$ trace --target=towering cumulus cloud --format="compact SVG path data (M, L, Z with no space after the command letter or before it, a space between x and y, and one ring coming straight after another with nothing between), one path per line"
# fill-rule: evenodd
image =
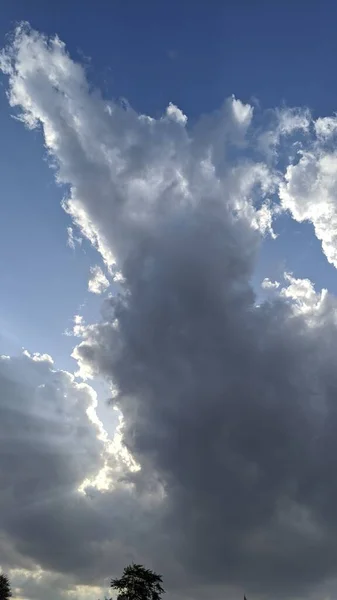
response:
M101 322L75 327L79 342L73 353L83 377L102 375L112 384L114 402L123 415L118 432L123 442L118 454L108 450L103 434L94 437L89 453L86 429L78 439L73 459L84 454L75 470L70 461L44 454L42 463L50 462L65 481L47 480L45 497L14 519L1 515L5 541L20 568L26 560L86 583L97 584L128 559L144 561L165 573L173 595L223 597L232 590L283 598L302 596L319 598L335 587L337 541L337 486L335 482L337 447L336 299L326 291L317 294L311 282L286 275L283 285L267 280L268 300L257 302L251 282L263 235L273 235L272 220L285 209L298 221L311 220L328 260L336 266L336 158L333 151L334 117L313 121L308 110L278 110L260 116L255 127L253 107L231 97L218 112L205 116L190 128L186 115L172 103L160 119L137 114L131 107L104 100L88 83L83 68L71 60L59 38L47 39L23 25L2 55L2 68L9 78L8 98L26 127L42 127L47 152L57 168L57 179L70 190L64 207L81 233L99 250L117 290L103 302ZM86 478L91 481L104 465L106 486L79 487ZM2 488L11 488L8 462L0 460ZM62 375L72 394L88 394L88 387L80 392L68 376ZM20 483L26 496L30 485L24 472ZM8 394L16 400L21 391L20 382ZM0 410L5 412L10 401L0 399ZM41 539L42 527L47 527L48 539ZM59 551L68 539L65 556ZM68 449L73 457L74 438Z

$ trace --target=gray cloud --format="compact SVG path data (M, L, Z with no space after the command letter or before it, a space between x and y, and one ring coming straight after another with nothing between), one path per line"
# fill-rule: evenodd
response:
M329 590L336 575L337 489L334 481L336 445L336 300L326 292L316 293L311 283L287 276L284 287L258 306L251 282L261 242L279 208L268 201L281 180L281 201L292 180L284 180L277 161L281 136L310 131L308 111L277 111L274 132L255 130L252 108L231 97L220 110L189 129L184 114L172 105L162 119L155 120L104 100L90 90L81 67L72 62L59 40L47 40L28 29L19 29L12 46L3 54L2 69L9 75L10 103L22 111L21 118L30 128L42 124L47 150L58 165L58 179L71 187L65 207L80 230L100 251L112 275L119 268L119 293L103 302L101 323L77 326L76 333L81 339L74 353L82 374L103 374L117 391L114 401L123 413L123 442L142 469L130 471L97 440L97 431L77 402L79 390L69 376L51 371L48 362L24 358L14 378L5 373L3 402L4 444L8 456L0 466L3 510L1 527L23 561L25 556L51 570L93 583L119 569L125 560L139 559L164 572L174 596L206 594L215 598L229 590L286 598ZM83 479L92 477L102 465L102 451L108 468L110 489L81 494L77 490ZM39 384L47 385L54 412L44 420L45 398ZM12 416L12 404L20 417L27 396L41 399L24 411L24 421ZM34 387L22 382L34 370ZM34 369L43 364L45 369L37 379ZM67 385L67 401L57 389ZM263 157L261 139L269 154ZM80 393L87 399L89 387Z
M119 327L112 329L109 321L89 331L87 340L78 347L77 356L114 381L119 390L117 402L125 417L124 439L127 447L148 472L156 471L165 488L165 521L172 550L194 577L212 583L246 584L249 589L284 595L307 587L334 573L334 558L336 550L336 487L334 483L336 414L334 403L336 387L335 364L335 306L330 306L319 315L295 314L293 307L279 300L256 307L249 283L249 261L241 251L242 237L232 224L233 241L223 221L210 218L209 214L200 216L195 228L192 218L187 219L179 234L175 229L171 241L168 227L164 239L160 235L146 257L152 261L150 276L145 256L135 255L124 268L127 296L110 300ZM142 486L144 474L143 470L133 477Z
M86 411L94 402L94 392L88 385L76 383L69 373L54 370L50 357L26 354L19 358L0 358L1 399L0 406L1 436L0 481L2 492L0 502L0 529L15 542L16 547L24 556L29 546L28 557L48 560L50 539L63 538L64 550L57 560L67 562L67 556L71 551L72 537L65 527L63 531L57 527L64 517L62 507L66 504L70 506L74 505L73 496L85 478L92 476L103 466L104 444L97 439L98 430L89 420ZM73 506L72 526L76 525L76 506Z
M102 586L105 578L121 568L139 552L150 523L154 525L156 517L152 515L153 500L144 494L135 496L129 484L123 482L126 467L116 452L112 455L101 426L89 417L94 409L96 401L94 389L84 383L78 383L70 373L56 370L49 355L30 355L26 353L19 357L0 357L0 484L1 488L0 509L0 539L1 567L13 572L14 580L24 580L24 596L28 598L33 586L37 586L42 594L50 579L60 582L57 594L70 593L77 584ZM95 488L95 479L105 464L107 469L106 476L110 479L111 487L106 493ZM85 493L80 491L86 479ZM77 595L84 597L82 589ZM45 572L39 575L41 566ZM145 544L142 552L147 553Z

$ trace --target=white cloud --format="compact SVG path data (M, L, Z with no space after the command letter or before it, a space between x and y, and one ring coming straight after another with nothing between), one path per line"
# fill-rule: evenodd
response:
M311 122L311 114L308 109L290 108L285 108L283 109L277 109L276 112L278 119L278 127L277 127L279 135L290 135L295 131L299 131L308 132Z
M172 103L170 103L167 108L166 111L167 116L172 119L181 124L184 125L187 123L187 117L177 106Z
M253 116L253 107L248 104L243 104L240 99L236 99L234 95L232 98L232 108L234 116L237 122L243 127L248 128L251 123Z
M271 123L260 131L258 135L258 146L266 156L268 160L277 161L279 154L279 145L283 139L288 140L294 133L299 134L309 134L312 119L309 109L293 108L286 107L276 109L268 112ZM297 139L292 141L291 146L287 145L287 161L291 158L294 151L294 147L298 147L300 141Z
M90 268L91 274L88 284L88 290L95 294L100 294L107 290L110 284L107 278L100 267L97 265Z
M316 236L322 243L322 249L329 262L337 268L337 204L336 200L337 184L337 152L325 151L319 147L315 147L310 151L303 151L297 164L289 165L286 170L284 180L280 185L279 195L284 209L289 211L294 219L299 222L309 221L313 224Z
M329 293L327 289L323 289L316 293L314 283L308 279L295 278L291 273L284 273L284 278L288 285L284 286L280 291L280 296L291 300L292 309L295 315L301 314L306 316L306 322L311 326L320 326L324 322L330 321L333 326L337 326L337 299Z
M279 288L280 287L280 283L277 281L272 281L268 278L264 278L261 285L263 289L270 290L275 290Z
M123 259L124 247L141 235L145 237L155 220L166 219L166 213L200 199L207 188L207 194L223 202L250 203L253 211L253 194L259 183L258 177L250 178L250 185L246 187L244 198L237 195L235 188L244 175L242 166L240 171L223 170L222 155L227 142L241 145L253 114L253 108L232 97L225 103L223 109L211 117L201 121L193 132L176 125L185 123L185 116L172 104L167 108L168 119L149 119L135 113L132 109L106 102L97 93L90 93L83 68L69 58L61 41L57 38L48 41L37 33L21 28L17 32L12 49L3 56L2 65L10 80L10 104L22 108L20 119L29 127L42 124L47 149L58 165L58 180L70 186L70 195L64 206L80 230L101 253L108 267ZM256 167L247 162L246 174ZM161 218L158 210L160 197L163 208ZM268 192L263 188L260 193L265 197ZM61 109L62 121L57 117Z
M336 116L332 117L325 117L317 119L314 124L316 135L323 140L328 139L333 136L337 129L337 120Z
M74 231L73 227L69 227L71 226L67 227L67 236L68 234L67 245L73 250L75 250L75 247L76 243L80 245L82 244L82 239L81 237L77 237L74 235Z

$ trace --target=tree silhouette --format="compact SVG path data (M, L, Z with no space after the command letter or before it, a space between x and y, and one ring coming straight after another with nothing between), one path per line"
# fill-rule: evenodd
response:
M154 572L138 564L131 564L124 569L122 577L119 579L112 579L111 583L111 587L118 592L117 599L120 600L160 600L161 596L165 591L162 586L162 577Z
M12 594L11 590L10 583L8 576L4 574L0 574L0 600L8 600L11 598Z

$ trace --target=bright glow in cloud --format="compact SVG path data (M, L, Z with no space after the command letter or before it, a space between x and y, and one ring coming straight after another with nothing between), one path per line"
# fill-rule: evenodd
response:
M337 174L337 153L333 151L326 151L318 145L310 151L303 152L298 162L287 167L284 180L280 187L280 197L283 208L289 211L295 220L299 222L308 221L313 224L317 238L322 242L322 249L329 262L337 268L337 209L336 196Z
M253 116L253 107L248 104L243 104L240 99L236 99L233 95L232 100L232 108L234 116L237 122L245 128L248 128L252 120Z
M109 281L105 275L100 267L96 265L96 266L90 268L91 274L88 284L88 290L95 294L100 294L107 290L109 286Z
M170 103L166 110L166 113L168 117L174 120L183 125L187 124L187 118L184 114L178 107L171 103Z

